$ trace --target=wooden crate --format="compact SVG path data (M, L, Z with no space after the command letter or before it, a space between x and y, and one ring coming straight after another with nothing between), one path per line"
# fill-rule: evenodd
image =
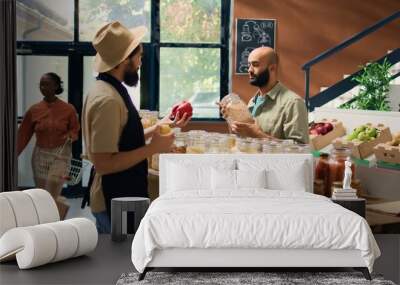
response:
M384 143L380 143L374 147L374 153L377 159L377 160L386 162L400 164L400 146L391 146Z
M310 144L314 150L319 150L329 145L336 138L344 136L346 133L346 131L344 127L342 122L335 119L323 119L316 122L319 123L325 123L330 122L333 126L333 130L324 135L310 135Z
M378 124L378 125L372 127L378 128L379 133L378 137L373 140L367 142L355 141L348 141L344 138L338 138L334 140L332 144L336 148L344 147L348 147L352 149L352 156L359 159L364 159L373 154L374 152L374 147L379 144L389 141L393 138L391 134L390 129L382 124ZM373 124L365 124L371 126Z

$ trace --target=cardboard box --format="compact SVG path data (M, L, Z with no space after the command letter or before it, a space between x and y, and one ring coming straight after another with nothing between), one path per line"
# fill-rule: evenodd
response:
M400 146L391 146L382 142L374 147L374 153L377 159L377 160L386 162L391 163L395 163L400 164Z
M364 159L373 154L374 152L374 147L379 144L389 141L393 138L391 134L390 129L382 124L377 124L379 125L373 127L377 128L380 134L373 140L365 142L357 141L348 141L344 138L339 138L334 140L332 144L336 148L344 147L348 147L352 149L352 156L359 159ZM365 124L368 126L373 126L371 124Z
M343 123L335 119L323 119L315 123L325 123L330 122L333 126L333 130L324 135L310 135L310 144L314 150L319 150L329 145L336 138L344 136L346 133L346 131L343 125Z

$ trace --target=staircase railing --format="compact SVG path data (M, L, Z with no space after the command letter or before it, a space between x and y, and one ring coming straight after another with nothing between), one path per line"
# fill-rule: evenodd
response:
M302 68L305 72L305 99L306 105L309 111L312 111L316 105L312 106L310 104L310 71L312 66L320 62L342 50L360 40L370 34L381 28L396 19L400 18L400 11L398 11L393 14L387 17L368 27L362 31L356 34L344 41L340 43L334 47L327 50L322 53L309 61L302 66ZM338 92L336 97L342 94ZM317 95L318 97L322 95L322 94Z
M358 85L358 83L351 79L361 74L364 71L360 70L342 80L336 83L329 88L322 91L317 95L309 98L308 103L309 111L313 111L315 107L321 106L325 104L343 94ZM386 58L387 61L392 63L400 61L400 48L394 50L390 53L379 59L374 61L381 64ZM393 75L390 80L392 80L400 76L400 72ZM356 100L354 96L350 101Z

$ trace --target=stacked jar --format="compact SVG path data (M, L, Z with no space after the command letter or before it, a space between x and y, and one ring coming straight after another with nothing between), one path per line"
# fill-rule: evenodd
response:
M201 154L206 152L206 139L205 132L203 131L190 131L188 134L187 141L187 145L186 152L188 153Z
M234 134L229 134L224 136L228 139L227 140L228 146L230 150L234 149L236 145L237 136Z
M232 150L231 144L232 146L232 140L231 142L229 136L223 135L221 135L218 139L218 152L221 153L231 153L231 148Z
M148 113L150 122L150 126L154 126L158 121L159 112L157 111L149 111Z
M251 139L247 140L249 141L249 153L261 153L262 151L262 145L260 140L256 139Z
M172 151L174 153L186 153L187 144L186 141L186 133L182 132L178 132L175 134L175 138L174 145Z
M313 190L315 191L314 192L325 196L330 197L331 193L329 181L330 178L329 173L329 155L325 153L321 153L317 164L315 170L315 174L314 176L315 180L314 185L319 187Z
M279 142L275 141L271 141L263 145L263 153L282 153L283 151L282 146Z

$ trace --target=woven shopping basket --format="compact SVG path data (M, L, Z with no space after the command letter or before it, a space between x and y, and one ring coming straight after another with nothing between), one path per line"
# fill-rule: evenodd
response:
M61 181L69 185L75 185L79 183L82 177L83 172L84 168L90 164L86 161L72 158L72 156L64 154L64 150L67 145L72 143L71 139L69 139L54 152L50 152L40 149L39 152L36 163L36 176L41 179L48 181L61 182Z

